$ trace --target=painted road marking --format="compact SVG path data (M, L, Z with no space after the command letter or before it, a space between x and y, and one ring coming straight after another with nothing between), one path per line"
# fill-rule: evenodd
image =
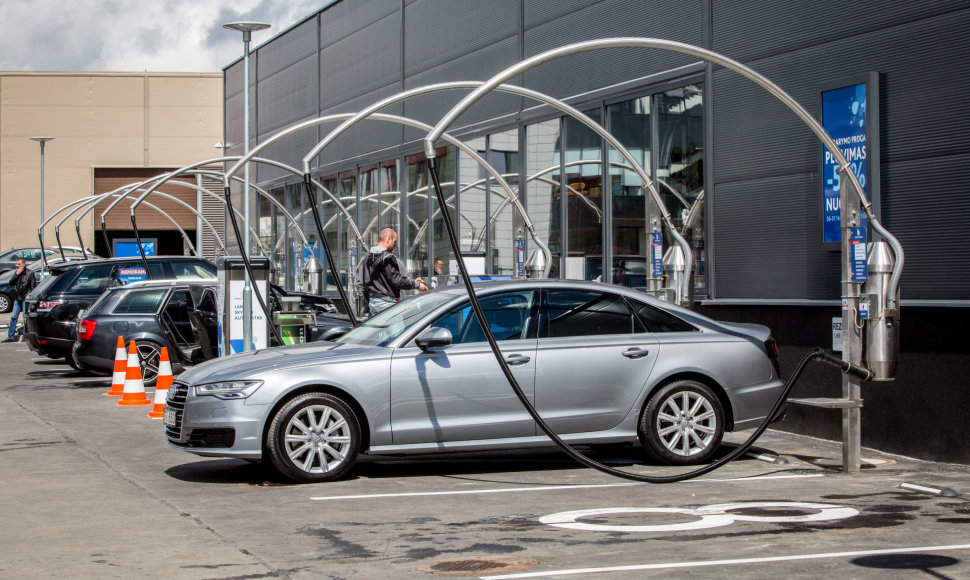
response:
M640 508L634 507L600 508L562 512L541 517L540 522L556 527L588 531L609 532L665 532L686 531L719 527L729 525L737 521L779 523L794 523L824 521L849 518L859 514L858 510L830 504L795 502L740 502L702 506L695 508ZM578 522L579 519L602 515L625 513L675 513L701 518L693 521L670 524L640 526L634 525L607 525ZM782 508L803 510L815 512L799 515L765 516L728 513L735 510L764 508Z
M678 562L594 568L572 569L499 575L481 576L481 580L508 580L524 578L535 578L553 576L578 575L629 571L737 565L835 558L849 558L865 556L923 552L932 552L962 550L970 550L970 544L912 547L872 550L866 550L809 554L800 554L785 556L689 562Z
M475 490L459 490L432 492L412 492L377 494L311 497L310 500L317 501L327 501L390 498L435 496L504 493L582 489L642 486L651 484L637 483L597 484L545 486ZM824 473L814 474L786 475L715 479L689 480L683 483L711 483L756 481L780 479L794 479L824 477Z

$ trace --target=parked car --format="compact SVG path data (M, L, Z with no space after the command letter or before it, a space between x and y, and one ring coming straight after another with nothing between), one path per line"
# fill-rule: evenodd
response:
M332 343L311 343L236 355L200 364L179 376L169 393L164 421L168 445L199 455L264 460L292 481L317 482L338 479L349 470L358 454L403 454L533 447L551 444L516 397L489 348L463 286L448 286L407 299L367 320ZM569 443L640 443L648 454L670 464L693 464L711 459L725 431L753 428L765 418L783 389L774 341L764 325L722 323L631 289L592 282L555 280L514 280L479 283L477 292L491 330L519 384L548 424Z
M118 337L122 336L126 344L135 341L143 370L143 381L150 386L156 381L161 348L166 347L175 375L194 364L217 357L218 332L217 303L218 280L210 279L157 280L138 282L107 289L91 306L80 314L72 350L73 363L76 368L109 375L113 370ZM313 313L308 341L338 336L350 328L348 317L337 314L326 298L303 294L295 296L299 309ZM271 289L269 308L277 313L287 293L275 284Z
M33 248L16 248L0 253L0 273L16 269L16 259L23 258L28 264L38 260L42 261L43 255L52 256L56 254L60 255L60 248L50 248L42 249L38 247ZM83 253L81 247L67 246L63 246L64 253ZM87 250L88 254L95 255L89 250Z
M25 300L26 318L25 339L32 350L52 358L65 357L72 366L77 365L71 356L75 335L76 317L79 310L90 307L106 288L146 279L147 273L140 257L123 257L56 264L51 267L51 276L39 283ZM201 258L183 256L151 256L147 258L152 279L216 278L216 266Z
M10 282L16 269L15 268L0 274L0 313L6 313L12 311L14 293ZM82 254L65 253L63 259L60 255L47 257L47 264L58 264L67 261L76 261L88 259L97 259L98 256L91 254L86 255ZM27 264L27 268L34 271L38 283L50 275L49 265L45 265L44 259L40 259Z

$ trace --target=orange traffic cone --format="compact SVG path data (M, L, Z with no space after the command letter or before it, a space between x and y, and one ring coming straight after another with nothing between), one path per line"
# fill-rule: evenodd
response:
M110 396L122 396L124 385L126 379L127 359L126 351L123 337L119 335L118 339L111 386L109 390L105 395Z
M144 382L142 376L139 357L134 339L130 344L127 362L126 377L122 397L117 404L121 406L149 405L152 402L146 397Z
M160 357L153 401L153 409L146 415L150 418L162 418L164 414L164 409L168 391L174 380L171 365L166 347L162 346L160 353Z

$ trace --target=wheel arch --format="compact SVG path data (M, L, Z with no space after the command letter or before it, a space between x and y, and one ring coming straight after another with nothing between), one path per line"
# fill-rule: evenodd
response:
M266 443L268 431L272 421L281 408L294 398L304 394L318 392L329 394L338 398L350 407L356 415L361 432L361 454L370 447L370 430L368 418L362 407L356 399L344 390L329 384L307 384L289 391L274 404L263 423L261 439L262 455L266 455Z
M698 372L685 371L676 373L665 377L654 386L647 395L644 400L639 413L638 421L642 418L652 397L661 389L670 384L682 380L693 380L701 383L710 388L716 395L724 413L725 425L724 432L734 431L734 419L733 408L731 404L730 399L722 386L716 380L709 376Z

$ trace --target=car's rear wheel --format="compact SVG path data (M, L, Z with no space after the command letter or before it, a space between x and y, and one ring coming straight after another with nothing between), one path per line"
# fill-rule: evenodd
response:
M12 310L13 302L9 296L4 293L0 293L0 313L7 313Z
M332 481L340 478L350 469L360 451L361 437L359 422L353 410L339 398L326 393L313 392L296 396L283 405L273 418L267 433L266 446L270 461L275 469L287 478L300 482L309 483Z
M644 449L652 456L666 463L676 465L687 465L705 462L715 453L722 439L724 430L724 413L718 396L707 386L695 380L678 380L662 387L651 397L640 420L638 435Z
M136 340L136 346L142 369L142 376L145 386L153 386L157 379L160 356L161 346L153 341L140 341Z

